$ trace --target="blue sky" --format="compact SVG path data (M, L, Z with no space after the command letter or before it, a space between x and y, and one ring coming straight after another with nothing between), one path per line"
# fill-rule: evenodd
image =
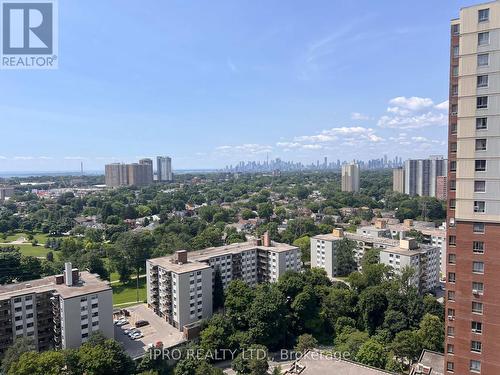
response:
M136 1L96 0L74 1L61 0L59 4L59 69L52 71L0 71L0 171L77 170L82 159L87 170L100 170L106 162L135 160L143 156L172 155L175 168L207 168L220 167L243 160L264 160L266 156L310 162L327 156L331 159L366 159L383 156L424 157L435 153L445 154L449 44L449 20L457 16L459 8L478 1L436 0L403 1L381 0L292 0Z

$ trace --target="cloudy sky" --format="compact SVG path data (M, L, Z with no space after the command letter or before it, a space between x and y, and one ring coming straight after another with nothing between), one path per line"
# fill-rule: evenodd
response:
M185 0L147 0L142 2L88 0L59 2L59 69L55 71L0 71L0 171L34 171L77 170L82 160L87 170L100 170L106 162L135 160L144 156L172 155L175 168L214 168L244 160L264 160L266 156L311 163L326 156L330 159L369 159L383 156L421 157L446 153L446 136L449 44L449 20L457 16L459 8L478 1L446 0L395 1L351 0L217 0L204 2Z

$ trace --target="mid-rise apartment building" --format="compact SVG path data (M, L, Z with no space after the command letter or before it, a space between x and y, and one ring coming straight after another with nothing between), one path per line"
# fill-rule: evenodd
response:
M300 257L300 250L296 247L285 244L272 242L266 233L263 240L252 241L190 252L179 251L173 256L151 259L146 262L147 274L147 296L148 306L168 322L180 330L212 316L213 310L213 291L217 271L220 276L223 288L227 287L230 282L237 279L245 281L248 285L254 285L261 282L274 282L287 271L300 271L302 267Z
M91 334L98 331L108 338L114 338L112 298L112 290L108 283L100 280L97 275L71 268L71 263L66 263L64 274L26 282L10 284L0 286L0 355L13 343L16 338L25 337L32 338L37 350L78 348L82 343L86 342Z
M13 187L5 186L0 186L0 202L2 202L7 198L9 198L14 195L14 189Z
M425 196L436 197L437 181L437 176L445 176L447 172L447 160L440 156L432 156L428 159L412 159L406 160L405 165L404 176L405 180L404 185L404 193L413 196L418 195L421 196Z
M342 191L347 192L358 192L360 188L359 179L359 166L356 162L342 165L341 185Z
M448 177L448 239L447 256L445 373L450 374L472 374L495 375L500 373L500 264L497 250L500 240L500 1L494 1L460 9L460 17L451 21L450 72L449 158L450 162Z
M170 157L158 156L157 159L157 180L160 181L173 181L172 163L172 159Z
M116 163L105 165L105 183L108 187L131 186L146 186L153 183L153 163L151 159L142 159L137 163L128 164Z

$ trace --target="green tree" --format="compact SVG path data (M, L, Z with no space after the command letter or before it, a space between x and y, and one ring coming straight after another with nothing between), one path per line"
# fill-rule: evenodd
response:
M2 359L1 365L1 369L3 374L8 374L12 364L17 362L22 354L35 350L35 346L32 338L22 337L15 340L13 344L6 350Z
M360 331L351 327L347 327L334 339L335 350L339 352L346 352L350 353L351 358L356 358L357 354L361 347L369 338L368 332Z
M248 327L249 309L254 299L254 290L241 280L235 280L230 282L225 291L225 310L226 316L233 326L237 329L244 329Z
M366 328L370 334L373 334L377 328L384 322L384 314L387 308L387 300L384 288L383 286L373 286L365 289L359 296L358 308Z
M237 372L238 375L267 375L267 371L269 367L267 357L267 350L265 346L261 345L251 345L247 350L240 353L235 359L232 364L232 369Z
M418 333L415 331L406 330L396 334L395 338L392 343L390 348L394 353L395 357L396 357L401 361L405 361L412 362L416 360L419 356L421 352L422 347Z
M384 349L383 345L372 339L370 339L362 344L356 356L356 360L364 364L374 367L380 368L384 368L387 360L387 355Z
M302 262L306 263L310 262L310 237L308 236L303 236L293 241L293 245L299 247L301 252L301 258Z
M348 275L356 269L356 262L354 256L354 251L356 247L356 242L351 240L347 238L343 238L342 240L337 241L337 271L339 276L344 276Z
M303 334L298 337L297 340L294 350L301 353L305 353L308 350L316 348L318 346L318 342L312 335L308 334Z
M270 203L263 203L258 205L258 209L257 212L259 217L263 219L269 220L270 218L273 214L273 205Z
M8 375L61 375L66 364L65 356L65 352L59 351L49 351L40 353L30 351L32 352L26 352L22 354L17 362L11 364Z
M426 313L425 315L420 323L420 327L418 331L418 335L423 348L433 351L439 352L443 351L444 336L444 332L445 328L444 325L439 317Z

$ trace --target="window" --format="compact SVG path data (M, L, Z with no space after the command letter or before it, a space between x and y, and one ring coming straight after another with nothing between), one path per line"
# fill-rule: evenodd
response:
M87 338L88 337L88 333L84 333L83 335L82 333L82 339Z
M489 32L481 32L479 33L478 34L478 45L481 46L488 45L489 43Z
M456 254L449 254L448 257L448 263L451 264L456 264Z
M454 352L454 346L452 344L448 344L447 347L447 353L449 354L453 354Z
M458 65L454 65L453 67L452 65L452 76L454 77L458 77L459 69Z
M473 272L476 273L484 273L484 262L474 261L473 262Z
M452 85L452 96L457 96L458 94L458 85Z
M482 9L478 10L478 22L484 22L489 20L489 8L485 8L487 9Z
M470 363L470 371L476 372L480 372L481 370L481 362L477 360L471 360Z
M485 213L485 201L474 201L474 213Z
M448 282L453 283L455 283L456 279L456 277L455 273L451 272L449 272L448 275Z
M456 180L450 180L450 191L456 191Z
M459 46L453 46L452 51L453 58L457 58L459 55Z
M455 135L456 133L457 135L457 125L456 123L452 123L450 126L450 130L451 134Z
M450 152L452 153L456 153L457 151L457 144L456 142L452 142L451 144L450 142Z
M486 190L486 182L483 180L477 180L475 181L474 182L474 192L485 192Z
M488 75L480 75L478 76L477 77L477 87L480 88L484 87L488 87Z
M485 233L485 225L486 224L477 222L473 224L473 232L476 233L481 234Z
M450 164L450 172L456 172L456 168L457 164L455 160L451 160L449 166Z
M488 66L489 62L489 54L485 53L483 54L478 54L477 59L477 64L479 67ZM458 69L457 70L458 72Z
M447 362L447 371L452 372L454 371L454 363L452 362Z
M447 329L447 336L452 337L454 337L455 333L454 327L450 326L448 326Z
M483 312L483 304L479 302L472 302L472 311L473 313L482 314Z
M456 104L452 104L451 107L451 114L453 115L457 115L458 111L458 105Z
M472 282L472 287L474 295L475 294L482 294L484 291L484 284L481 282Z
M481 342L477 341L471 341L471 350L472 352L481 353L482 346Z
M19 297L18 297L14 299L14 303L18 303L21 302L21 298Z
M482 333L482 322L471 321L471 329L473 333L477 333L478 334Z
M455 316L455 309L450 308L449 307L447 311L449 312L447 314L449 318L454 318Z
M484 252L484 242L482 241L473 241L473 252L477 254L483 254Z
M454 235L450 235L449 238L449 245L452 246L456 246L456 236Z
M458 35L460 30L459 25L460 24L455 24L451 26L451 33L454 35Z
M455 301L455 291L448 291L448 300L451 301Z
M487 140L485 139L476 139L475 141L475 145L476 151L486 151L487 147Z
M487 129L487 119L486 117L482 117L480 118L476 118L476 130L483 130Z
M478 96L476 101L477 105L476 104L477 109L484 109L488 108L488 97L486 96L480 96L479 98Z
M486 160L475 160L475 171L477 172L486 171Z
M88 329L88 324L83 324L81 327L82 331L84 329Z

